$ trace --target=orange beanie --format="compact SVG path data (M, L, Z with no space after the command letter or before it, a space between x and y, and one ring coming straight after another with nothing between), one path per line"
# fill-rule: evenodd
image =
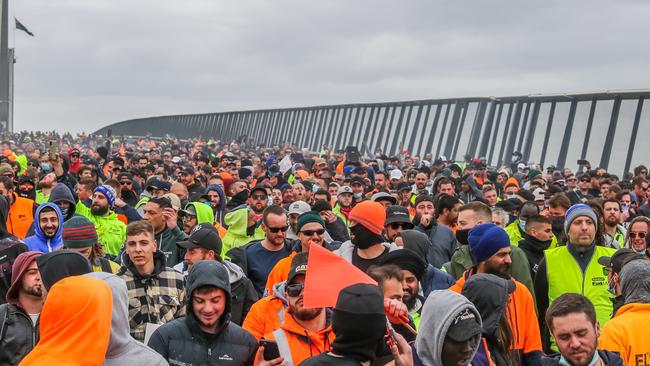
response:
M386 220L386 210L380 203L368 200L366 200L354 206L349 215L349 220L353 220L360 224L375 234L380 235L384 229L384 225Z

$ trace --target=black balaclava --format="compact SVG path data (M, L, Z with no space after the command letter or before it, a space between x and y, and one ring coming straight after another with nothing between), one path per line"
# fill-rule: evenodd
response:
M351 241L357 248L362 249L366 249L376 244L383 242L383 238L379 235L372 232L360 224L358 224L350 228L350 231L353 236Z
M462 229L457 229L456 234L455 232L456 240L461 244L467 245L469 244L468 240L468 236L469 232L471 229L467 229L461 230Z
M386 332L386 317L383 306L383 296L378 286L367 284L356 284L344 288L339 294L332 318L332 328L335 334L332 351L335 355L340 355L360 363L375 360L375 353Z
M64 278L72 276L81 275L92 272L91 264L87 258L81 254L70 250L59 250L42 255L36 259L37 266L39 270L44 287L48 292L55 283Z

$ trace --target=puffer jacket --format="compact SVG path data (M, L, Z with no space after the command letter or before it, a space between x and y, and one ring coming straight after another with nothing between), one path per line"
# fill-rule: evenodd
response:
M101 272L96 272L87 274L85 276L101 280L107 283L111 289L113 302L111 324L111 330L108 348L104 362L104 366L124 366L128 365L149 366L167 366L168 364L160 355L148 347L132 338L129 333L128 293L126 285L124 281L115 275Z
M60 248L63 244L62 234L63 226L63 217L59 208L56 204L48 202L39 206L36 211L35 216L34 231L35 231L34 235L26 237L24 241L28 246L30 251L36 251L44 253L49 253ZM38 221L40 217L40 213L47 207L51 208L56 212L59 222L59 226L53 238L47 238L43 232Z
M161 355L172 365L253 365L258 346L257 342L252 335L237 325L230 321L231 290L227 270L221 263L214 261L200 261L191 268L187 278L187 285L185 292L189 310L186 316L175 320L162 326L155 331L147 344ZM191 301L193 290L205 285L209 285L225 290L227 300L225 309L217 327L216 334L207 334L200 329L200 324L192 310Z
M418 230L428 235L431 245L428 250L427 257L427 262L437 268L441 268L445 262L450 261L458 244L456 240L455 235L448 226L436 222L432 222L429 227L424 227L423 225L419 224L415 226L415 230Z
M28 314L21 308L15 304L4 304L0 306L0 365L14 366L18 364L33 348L37 343L39 339L39 323L34 324Z
M154 254L154 270L149 276L144 276L139 273L128 255L122 254L122 266L117 275L125 281L128 289L129 307L129 325L131 334L136 340L143 341L145 336L146 323L163 324L185 315L184 292L184 280L182 275L174 270L165 266L165 256L157 250Z

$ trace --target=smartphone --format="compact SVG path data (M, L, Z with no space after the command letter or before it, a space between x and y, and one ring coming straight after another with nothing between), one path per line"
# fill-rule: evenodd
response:
M50 161L51 160L56 160L57 152L58 148L57 144L58 145L55 141L49 141L49 150L48 152Z
M579 160L577 160L577 164L580 165L584 166L589 165L589 162L587 160L581 159Z
M264 347L264 352L263 356L265 361L268 361L273 360L280 357L280 355L277 343L275 341L267 340L263 338L261 338L259 343L261 347Z
M355 146L347 146L345 150L347 162L356 163L360 162L361 158L361 156L357 147Z

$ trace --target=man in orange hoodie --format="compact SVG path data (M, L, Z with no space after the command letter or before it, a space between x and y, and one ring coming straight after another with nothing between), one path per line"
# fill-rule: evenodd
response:
M21 361L20 366L67 366L71 365L102 366L109 343L112 313L112 295L109 286L101 280L80 276L73 276L61 280L54 285L49 293L40 317L40 340L33 350Z
M533 297L526 286L512 278L512 262L510 257L511 249L509 237L503 229L491 223L476 225L469 233L469 248L476 265L465 272L449 289L460 294L467 279L475 273L490 273L514 281L516 286L508 301L507 316L512 329L514 342L512 346L513 350L520 354L522 365L538 365L543 354L542 349L541 337Z
M307 253L300 253L293 258L285 289L285 294L288 301L288 307L285 311L284 320L280 328L266 334L263 339L276 341L280 354L280 358L273 360L266 360L273 362L283 360L288 365L298 365L307 358L329 351L334 340L334 334L331 329L331 325L326 314L327 310L323 308L315 308L305 309L303 303L303 294L305 277L307 270ZM262 347L258 352L258 360L263 358L264 349Z

